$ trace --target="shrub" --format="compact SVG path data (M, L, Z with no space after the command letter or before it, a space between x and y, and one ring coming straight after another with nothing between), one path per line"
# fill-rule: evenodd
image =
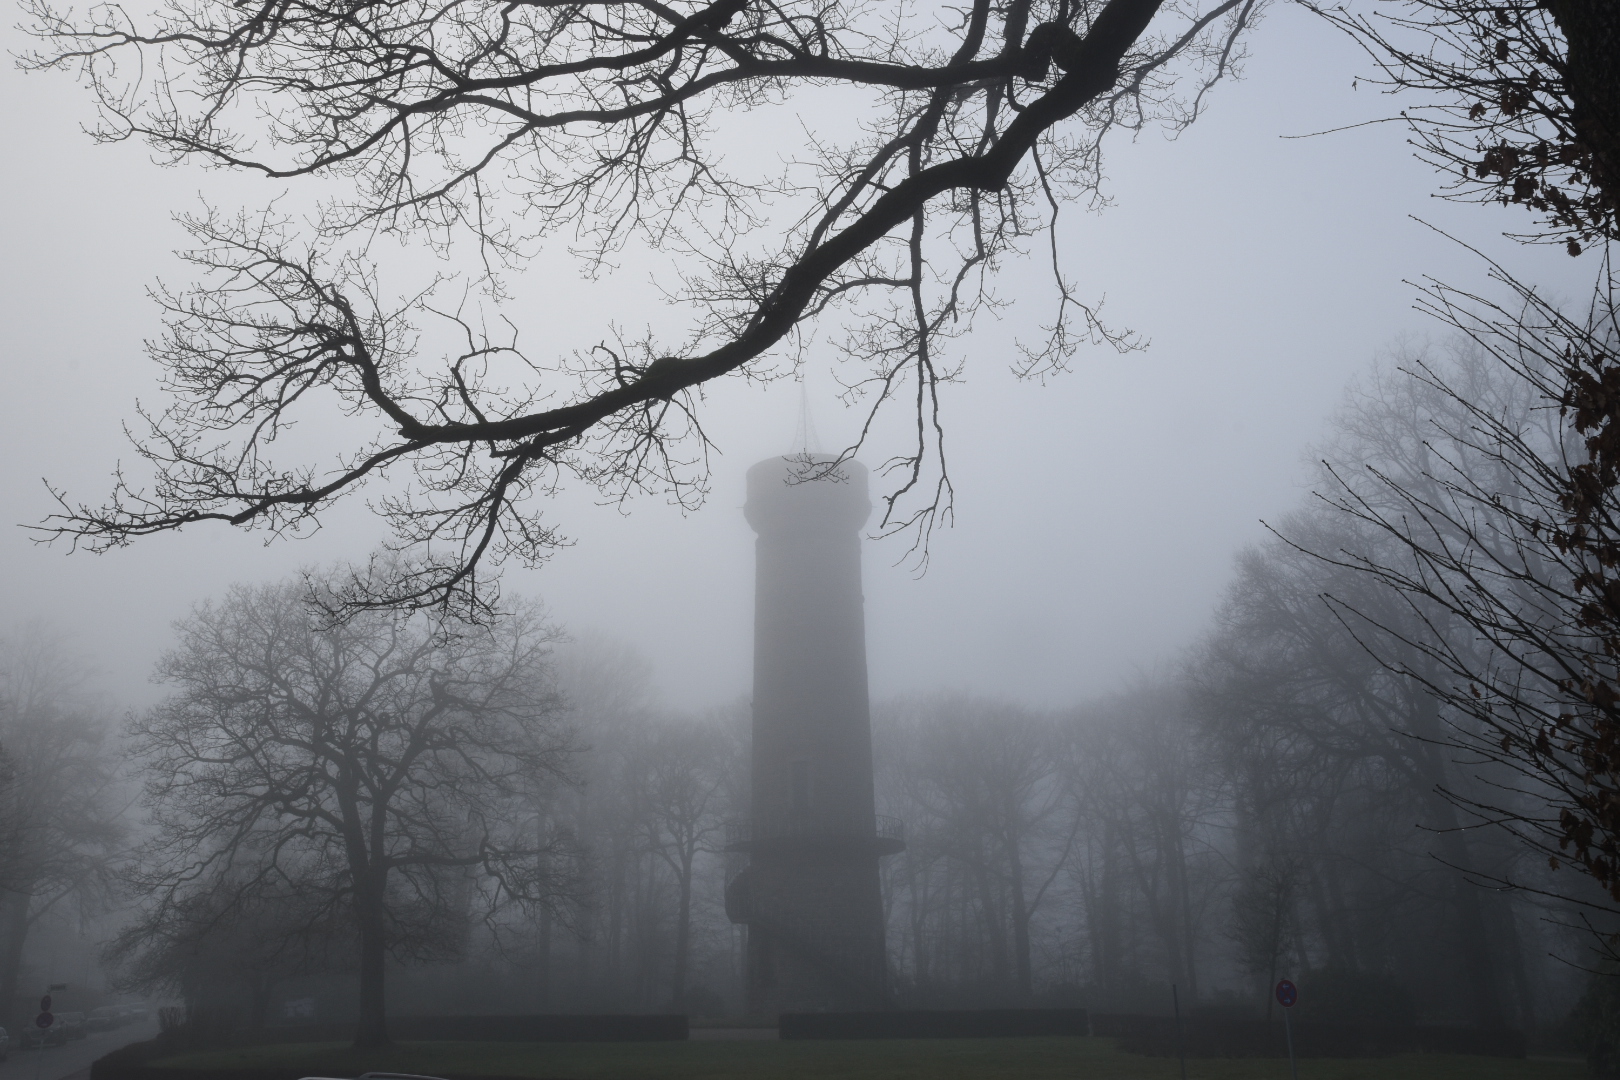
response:
M1300 1000L1295 1013L1302 1019L1335 1023L1387 1026L1408 1026L1415 1022L1415 1009L1412 997L1400 981L1390 976L1344 968L1329 968L1310 974L1300 980Z
M1593 1074L1599 1080L1615 1080L1620 1077L1620 975L1612 971L1602 971L1593 974L1583 995L1572 1012L1571 1024Z

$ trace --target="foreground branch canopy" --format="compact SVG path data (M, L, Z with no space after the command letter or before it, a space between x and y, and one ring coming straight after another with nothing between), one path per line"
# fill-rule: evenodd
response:
M1060 369L1083 340L1131 348L1135 339L1105 326L1059 272L1051 228L1064 201L1097 193L1100 141L1111 128L1191 122L1210 87L1241 58L1240 36L1264 0L1032 0L918 8L858 0L716 0L712 3L426 0L173 0L143 27L110 4L80 18L33 0L39 67L76 67L99 101L104 139L143 138L172 160L197 160L282 178L330 175L351 179L354 193L302 237L276 218L208 213L189 220L204 281L195 291L159 294L170 315L168 334L153 346L174 399L139 445L157 474L151 487L122 477L108 505L64 504L49 531L101 549L206 519L296 532L373 476L394 482L379 508L412 558L380 587L353 591L349 603L483 608L490 592L479 566L545 557L557 536L524 502L575 476L618 496L647 489L700 498L704 444L695 390L724 375L764 377L803 345L807 319L837 319L847 385L870 411L857 450L886 401L917 413L906 442L889 460L885 529L926 533L950 507L937 388L960 370L943 345L994 299L989 274L1001 257L1046 233L1055 281L1052 317L1014 365L1026 377ZM431 363L414 354L413 304L387 305L367 264L338 250L343 237L381 228L442 245L470 237L486 260L519 266L539 238L567 235L590 266L635 240L676 257L691 333L677 344L605 338L590 355L536 363L466 321L464 350ZM724 169L718 147L742 112L794 110L794 94L835 93L844 130L812 130L800 155L775 175L735 176ZM348 422L347 452L315 467L277 465L271 446L287 424L334 394Z
M1421 93L1422 103L1401 113L1412 128L1420 155L1449 177L1447 198L1522 206L1541 218L1541 230L1523 239L1561 241L1572 255L1615 238L1620 204L1620 72L1613 60L1620 43L1620 17L1609 0L1391 0L1372 12L1348 10L1341 4L1316 9L1361 44L1381 69L1377 82L1392 90Z

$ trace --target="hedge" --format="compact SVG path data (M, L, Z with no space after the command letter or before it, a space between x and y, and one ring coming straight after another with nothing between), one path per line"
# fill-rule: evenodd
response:
M1365 1058L1404 1053L1440 1053L1515 1058L1526 1057L1525 1035L1514 1030L1439 1026L1400 1026L1354 1025L1303 1021L1292 1024L1295 1051L1298 1057ZM1286 1057L1287 1040L1281 1016L1272 1021L1184 1018L1180 1034L1188 1057ZM1099 1014L1092 1017L1092 1034L1117 1038L1121 1050L1152 1056L1174 1056L1179 1052L1176 1019L1164 1016Z
M544 1042L628 1042L675 1041L688 1039L687 1016L672 1014L644 1015L559 1015L389 1017L388 1024L395 1037L411 1041ZM354 1023L327 1023L272 1028L256 1033L239 1033L228 1038L193 1044L171 1035L127 1046L93 1062L89 1080L197 1080L197 1070L171 1069L148 1064L155 1059L193 1050L272 1044L342 1041L353 1037ZM285 1080L285 1069L232 1071L232 1080Z
M779 1036L783 1039L873 1039L972 1038L1024 1036L1086 1036L1089 1032L1085 1009L999 1009L995 1010L901 1011L834 1013L789 1013L780 1015Z

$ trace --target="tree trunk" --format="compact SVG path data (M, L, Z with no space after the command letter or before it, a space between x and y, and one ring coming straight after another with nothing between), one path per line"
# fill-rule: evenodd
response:
M265 1028L270 995L274 980L262 974L255 974L248 979L250 1007L249 1025L250 1031L257 1033Z
M1441 858L1457 870L1452 876L1452 895L1464 977L1468 984L1473 1024L1482 1027L1499 1027L1505 1022L1498 986L1498 975L1490 946L1481 902L1480 887L1467 880L1465 873L1471 861L1468 846L1457 828L1453 809L1448 802L1445 808L1451 820L1441 827L1446 830L1440 834Z
M1442 749L1444 734L1440 721L1438 701L1426 693L1416 692L1419 697L1413 710L1415 734L1425 741L1416 756L1427 789L1425 795L1434 820L1441 861L1452 867L1451 896L1464 983L1468 988L1471 1022L1479 1027L1496 1028L1506 1022L1498 985L1498 976L1485 921L1480 887L1469 881L1466 875L1472 866L1471 854L1454 806L1445 795L1448 780Z
M1088 924L1094 922L1096 928L1092 930L1094 946L1094 977L1101 987L1111 991L1122 984L1120 909L1118 901L1118 877L1117 852L1114 827L1111 823L1105 826L1102 838L1101 866L1095 889L1096 900L1094 916L1088 913Z
M539 1009L543 1013L550 1008L551 997L552 953L552 913L549 905L542 905L539 916L537 979L537 993Z
M593 896L579 899L573 906L578 930L574 940L574 959L573 976L575 985L584 989L587 994L594 994L598 987L599 928L597 924L600 906Z
M925 989L931 981L931 964L926 925L928 911L927 894L928 879L925 872L921 874L908 862L908 887L911 895L910 916L910 925L912 941L912 983L914 988Z
M974 879L978 889L982 922L990 954L992 977L998 988L1004 988L1008 981L1008 959L1006 952L1005 929L991 883L982 861L975 861L973 868Z
M1536 994L1527 969L1518 923L1516 907L1509 895L1492 893L1492 905L1502 930L1501 936L1515 992L1519 1027L1528 1034L1535 1032L1538 1027L1538 1018L1535 1007Z
M1008 856L1014 942L1014 956L1016 991L1020 1001L1026 1001L1033 995L1029 925L1031 914L1027 909L1021 860L1016 839L1009 841Z
M1189 872L1186 859L1184 837L1178 827L1172 847L1174 862L1172 880L1176 890L1176 901L1181 933L1183 938L1183 968L1186 986L1190 993L1190 999L1193 1004L1197 1003L1199 991L1196 961L1197 938L1196 929L1196 918L1192 902Z
M691 903L693 864L693 852L683 850L680 869L679 900L676 925L674 967L672 978L671 991L674 1011L683 1012L685 1008L685 998L690 941Z
M1563 74L1573 107L1571 118L1581 141L1595 156L1592 178L1611 207L1620 206L1620 66L1614 62L1620 51L1620 11L1611 0L1545 0L1546 7L1553 15L1568 44Z
M1274 889L1269 898L1272 904L1271 927L1268 939L1268 949L1269 961L1267 981L1263 989L1266 1011L1265 1019L1269 1023L1273 1018L1274 988L1278 980L1277 967L1284 951L1284 934L1287 912L1284 905L1285 899Z
M1346 914L1347 909L1340 872L1336 861L1329 861L1323 868L1321 880L1325 895L1323 912L1324 933L1329 922L1339 944L1340 963L1349 968L1359 970L1370 966L1363 956L1361 944L1351 925L1352 921Z
M355 899L360 939L359 978L359 1016L354 1045L356 1049L370 1049L389 1044L386 1024L385 1001L386 939L383 905L385 880L364 880L356 889Z
M630 908L631 922L629 938L633 999L638 1007L656 1006L660 990L656 970L662 958L659 898L656 891L658 867L653 860L645 857L634 860L635 873Z
M611 866L607 910L607 923L603 948L606 954L602 967L607 974L607 985L615 996L622 992L622 945L626 905L632 901L626 896L630 890L625 883L628 873L626 866L627 857L620 842L616 842Z
M24 893L6 892L0 898L0 1015L5 1015L5 1025L14 1031L27 1021L28 1016L12 1016L19 990L20 962L29 927L28 912L32 897Z

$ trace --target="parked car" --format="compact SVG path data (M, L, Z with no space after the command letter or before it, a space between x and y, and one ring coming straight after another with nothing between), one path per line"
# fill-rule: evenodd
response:
M57 1017L57 1022L65 1027L66 1039L73 1040L86 1039L88 1032L85 1013L78 1011L60 1013Z
M68 1041L67 1028L60 1015L56 1015L54 1024L47 1028L40 1028L36 1023L28 1023L22 1028L21 1048L56 1046L66 1046Z
M122 1021L117 1006L103 1006L91 1010L85 1023L89 1031L96 1032L102 1032L111 1030L119 1026Z

